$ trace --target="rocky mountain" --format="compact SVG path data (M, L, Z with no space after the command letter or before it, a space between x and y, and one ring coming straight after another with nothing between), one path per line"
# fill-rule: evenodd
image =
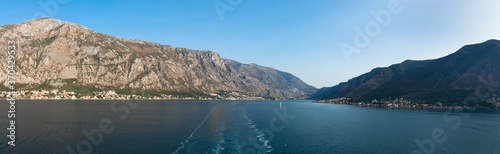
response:
M7 51L7 40L15 40L18 48L16 55L17 84L23 85L38 85L46 83L56 87L64 86L64 79L76 79L78 84L85 85L93 85L97 87L106 87L127 88L147 90L194 90L209 93L221 91L235 91L283 99L298 98L306 98L315 92L316 88L306 84L293 75L272 68L259 66L254 64L243 64L235 61L222 58L218 54L211 51L201 51L174 47L157 43L138 40L121 38L96 32L80 25L47 17L43 17L19 23L0 26L0 50ZM1 69L0 82L6 85L6 69ZM6 60L7 52L1 52L0 57ZM6 68L7 63L0 63L1 67Z
M498 93L500 74L500 40L489 40L482 43L464 46L456 52L441 58L432 60L416 61L409 60L383 68L376 68L369 72L332 87L322 88L312 97L319 99L327 99L343 97L348 97L357 98L361 100L379 99L391 97L406 97L412 99L426 100L429 102L434 102L438 101L451 103L463 100L467 96L474 96L479 88L482 94L497 91ZM495 97L493 94L488 97Z

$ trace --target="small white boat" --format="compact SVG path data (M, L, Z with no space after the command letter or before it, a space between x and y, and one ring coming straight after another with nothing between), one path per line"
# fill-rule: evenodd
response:
M282 104L280 100L280 109L282 109Z

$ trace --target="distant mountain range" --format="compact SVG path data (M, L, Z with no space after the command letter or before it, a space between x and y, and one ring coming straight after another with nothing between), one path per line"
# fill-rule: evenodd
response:
M382 68L376 68L369 72L332 87L321 88L312 97L316 99L329 99L343 97L350 97L359 101L369 101L373 99L383 99L405 97L403 98L425 101L430 103L441 102L449 104L462 102L466 97L480 95L482 99L496 99L494 94L498 94L498 89L500 86L500 40L489 40L482 43L464 46L456 52L444 57L438 59L418 61L408 60L401 63Z
M19 88L31 89L56 88L71 84L72 88L78 90L117 89L134 89L160 91L194 91L204 93L232 92L237 91L245 94L284 99L303 99L315 93L317 89L305 83L294 75L271 68L252 64L243 64L232 60L221 58L218 54L211 51L203 51L172 47L172 46L132 39L127 39L96 32L80 25L47 17L43 17L14 24L0 25L0 50L7 51L7 40L15 40L18 48L16 55L17 84ZM1 69L0 81L5 87L7 78L5 69ZM1 52L0 58L7 59L7 52ZM1 68L7 68L6 63L0 63Z

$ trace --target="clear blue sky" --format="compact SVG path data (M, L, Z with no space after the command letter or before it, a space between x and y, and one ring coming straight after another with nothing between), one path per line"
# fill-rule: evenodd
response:
M355 28L365 29L365 25L369 25L376 20L371 11L389 10L387 6L390 0L373 1L369 0L345 1L323 0L317 1L291 0L182 0L135 1L119 0L34 0L32 1L6 1L1 4L0 24L16 23L44 14L61 20L77 23L99 32L126 38L133 38L181 47L219 52L222 57L246 63L254 63L292 73L315 87L332 86L369 71L376 67L383 67L409 59L421 60L442 57L455 51L465 44L477 43L490 39L500 39L500 2L485 0L472 1L460 0L400 0L399 13L391 15L391 20L372 34L369 43L363 46L355 46L354 40L357 35ZM346 57L340 46L343 42L359 48L358 52ZM228 9L221 16L217 13L214 1L220 9ZM45 4L51 4L47 8Z

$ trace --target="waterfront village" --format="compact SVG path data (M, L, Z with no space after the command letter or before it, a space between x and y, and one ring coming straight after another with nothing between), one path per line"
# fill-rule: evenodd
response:
M102 91L97 91L93 92L92 96L82 96L74 92L56 89L50 90L22 90L16 92L16 99L27 99L38 100L53 99L58 100L62 99L73 100L127 100L136 99L143 100L141 99L163 100L175 100L179 99L186 100L265 100L270 98L263 98L265 97L255 96L249 95L238 92L230 92L223 96L216 93L211 93L207 94L207 97L197 97L199 98L191 97L183 97L164 94L161 94L161 96L153 96L147 97L139 95L131 94L117 94L114 90ZM7 98L10 92L4 91L0 91L0 98Z
M145 97L140 95L130 94L117 94L114 90L102 91L95 91L92 96L82 96L74 92L56 89L50 90L22 90L16 92L16 98L19 99L46 100L44 99L67 100L130 100L134 99L171 100L175 100L179 99L186 100L265 100L269 98L244 94L237 92L231 92L224 95L220 95L216 93L210 93L205 97L193 98L195 97L182 97L164 94L160 96L155 96ZM392 109L424 109L447 110L476 110L477 108L464 106L447 106L440 102L437 102L433 104L417 103L407 100L403 98L378 100L375 99L370 102L355 102L350 98L341 97L343 98L339 98L324 100L317 100L313 102L320 103L340 104L353 105L367 107L378 107ZM492 98L487 101L493 103L496 109L500 108L500 98ZM6 91L0 91L0 98L7 98L9 93ZM488 109L486 108L479 108L480 109Z
M343 98L330 99L326 100L318 100L313 102L321 103L340 104L353 105L365 107L377 107L391 109L421 109L444 110L455 110L459 111L464 110L471 111L479 109L482 110L490 110L490 108L480 107L456 106L458 105L452 106L447 106L440 102L437 102L433 104L417 103L407 100L403 98L399 98L387 100L377 100L375 99L370 102L355 102L350 98L341 97ZM487 101L494 103L494 107L499 110L500 106L500 98L492 98Z

